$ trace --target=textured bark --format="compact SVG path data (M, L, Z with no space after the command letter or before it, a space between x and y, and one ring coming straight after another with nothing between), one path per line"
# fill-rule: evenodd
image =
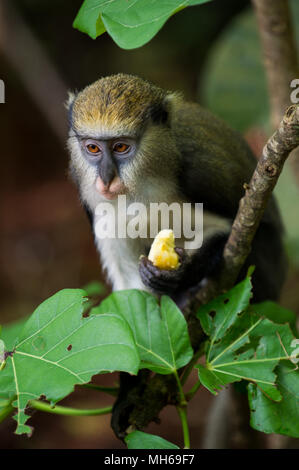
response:
M290 95L291 91L290 84L293 79L298 77L298 73L297 54L292 27L288 4L288 0L253 0L256 12L263 51L265 68L268 82L272 122L274 129L278 126L286 108L290 105Z

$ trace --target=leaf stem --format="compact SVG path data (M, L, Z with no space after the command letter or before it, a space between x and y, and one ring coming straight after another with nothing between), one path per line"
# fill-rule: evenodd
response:
M193 387L186 393L185 397L187 401L190 401L196 393L200 387L201 386L201 382L199 381L197 381Z
M186 449L190 449L190 440L188 423L187 418L187 407L185 406L176 406L181 422L183 431L184 443L184 448Z
M78 409L61 406L56 406L54 407L47 403L40 401L36 400L32 400L29 402L29 406L37 410L46 412L54 414L69 416L92 416L99 415L108 414L112 412L112 406L104 408L94 409Z
M180 380L181 380L181 384L184 385L188 378L194 366L199 358L203 353L203 351L201 347L194 355L192 359L185 369Z
M8 405L0 410L0 423L6 419L13 411L14 410L13 406L9 403Z
M177 370L175 370L174 373L174 375L176 379L178 387L179 394L180 396L180 400L179 405L182 406L186 406L187 404L187 403L183 390L181 382L177 372Z
M190 441L188 424L187 419L187 401L183 391L182 385L181 381L177 372L175 369L174 374L177 382L180 399L179 403L176 407L177 410L181 421L183 433L184 441L184 448L189 449L190 447Z

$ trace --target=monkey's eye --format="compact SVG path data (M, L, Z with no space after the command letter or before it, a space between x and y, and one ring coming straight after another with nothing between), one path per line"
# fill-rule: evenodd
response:
M123 142L116 142L113 147L113 151L120 154L123 154L128 152L131 146Z
M101 150L100 149L95 143L89 143L86 147L89 153L94 154L96 154L100 153Z

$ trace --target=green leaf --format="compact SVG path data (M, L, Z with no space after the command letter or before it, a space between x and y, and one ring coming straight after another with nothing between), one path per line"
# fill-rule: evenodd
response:
M121 47L125 49L130 49L142 46L153 38L162 27L169 17L188 6L206 3L211 0L169 0L161 2L161 0L136 0L132 2L120 0L85 0L81 7L75 20L73 26L81 31L86 33L94 39L104 32L107 31L114 41Z
M106 30L100 15L104 8L107 3L107 0L85 0L82 5L73 23L73 27L89 35L91 38L96 39L96 37L104 33Z
M210 1L213 1L211 0L189 0L188 5L189 6L194 6L206 3Z
M67 289L59 292L41 304L27 321L18 337L17 343L6 359L6 366L0 373L0 398L16 398L13 404L17 409L16 419L18 424L17 429L18 434L30 432L30 428L25 424L28 418L25 412L29 400L37 399L44 395L53 405L73 391L74 385L89 382L92 376L101 372L124 371L134 374L138 372L140 360L131 331L127 323L117 315L111 314L86 316L85 308L86 298L86 292L79 289Z
M199 379L202 385L209 390L212 394L217 395L218 391L222 389L226 384L234 382L234 378L229 375L224 375L222 376L218 373L212 370L208 370L204 365L199 364L194 367L198 369L198 373Z
M191 360L193 353L190 343L187 326L184 316L173 301L168 296L162 296L160 307L157 300L152 294L137 290L129 290L115 292L102 302L100 306L95 308L93 312L101 314L110 313L122 316L129 324L134 336L141 360L141 368L147 368L155 372L163 374L169 374L184 366Z
M21 319L15 322L9 324L4 327L1 333L1 337L4 342L6 346L6 350L8 351L13 349L18 340L18 337L22 330L25 324L29 317L28 316L26 317Z
M227 122L234 128L242 132L246 131L250 127L268 122L269 104L265 74L262 62L260 42L257 29L256 18L253 11L249 10L235 17L213 46L210 53L206 66L203 72L201 93L203 104Z
M293 312L289 310L284 308L275 302L271 301L265 301L260 303L254 304L250 306L250 311L257 313L258 315L266 317L274 322L279 324L288 323L293 327L295 327L296 321L296 316Z
M218 343L214 345L210 351L210 358L207 362L205 368L202 366L198 369L199 379L205 387L215 394L225 385L244 379L255 382L276 400L282 398L275 385L275 381L276 377L273 371L279 360L276 356L272 358L264 357L263 353L264 351L263 344L258 346L256 350L251 346L249 337L263 320L257 316L248 316L246 312L241 319L237 321L229 333Z
M250 277L246 277L244 280L235 286L225 294L219 296L207 304L200 307L197 315L206 334L210 336L211 346L217 341L222 338L229 327L234 323L237 318L237 316L249 306L249 302L252 295L251 290L252 287ZM212 318L211 314L216 316Z
M134 431L126 436L125 441L129 449L179 449L179 447L162 438L158 436L146 433L139 431Z
M297 438L299 438L299 371L295 366L289 363L281 363L277 369L277 383L282 395L282 399L279 403L268 398L259 388L252 384L249 384L248 389L249 402L251 411L251 418L250 423L253 428L265 433L274 433L283 434Z
M207 346L206 365L197 366L200 381L211 393L216 394L224 385L244 379L255 383L270 397L274 400L281 400L281 394L276 385L276 377L274 370L280 361L289 360L294 353L292 347L293 335L288 324L280 325L275 323L254 313L248 309L250 294L250 286L249 277L226 294L221 296L199 310L198 315L205 330L210 337L210 341ZM246 311L240 316L242 310Z

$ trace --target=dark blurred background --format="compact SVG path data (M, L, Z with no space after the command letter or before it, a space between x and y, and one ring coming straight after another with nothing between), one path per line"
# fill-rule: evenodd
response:
M5 81L6 103L0 105L1 166L0 205L1 242L0 247L0 287L1 299L0 322L5 324L30 314L39 303L60 289L67 287L81 287L93 280L103 280L99 259L94 247L88 221L79 203L76 190L67 177L68 157L66 149L67 119L63 103L66 99L68 90L80 89L102 76L119 72L138 74L168 89L181 90L188 99L201 101L206 105L207 74L214 74L209 59L225 41L226 34L233 22L251 8L248 0L218 0L199 7L189 8L172 17L154 39L142 48L131 51L121 50L106 33L95 41L71 27L82 0L0 0L0 78ZM11 419L0 424L0 448L117 448L123 446L114 436L109 425L109 417L64 418L38 413L29 421L36 429L31 439L12 435L16 423ZM190 406L190 427L193 447L199 447L205 423L207 405L212 399L208 392L201 391ZM179 422L175 410L167 409L161 414L162 426L151 425L149 430L182 445ZM111 399L96 392L77 391L62 403L80 407L97 407L111 403ZM293 263L281 302L286 306L298 311L298 267ZM266 137L267 127L257 119L256 125L244 123L242 130L254 150L259 153ZM280 190L282 201L287 189L293 191L282 204L291 219L298 217L298 195L296 187L288 181ZM297 225L291 231L288 247L298 246ZM111 383L117 380L117 375L101 377L100 384ZM247 40L238 35L235 40L247 48ZM216 75L221 83L222 74L221 69ZM216 96L213 90L208 90L212 98ZM227 103L224 108L231 108L232 103ZM245 103L242 114L247 112Z

